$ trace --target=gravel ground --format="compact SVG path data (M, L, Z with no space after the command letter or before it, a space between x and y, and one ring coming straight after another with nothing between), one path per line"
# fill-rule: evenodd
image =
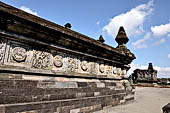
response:
M134 102L129 103L127 104L114 107L108 108L98 112L94 112L97 113L163 113L162 111L162 107L169 103L170 103L170 88L159 88L143 87L136 87L135 92L135 98Z

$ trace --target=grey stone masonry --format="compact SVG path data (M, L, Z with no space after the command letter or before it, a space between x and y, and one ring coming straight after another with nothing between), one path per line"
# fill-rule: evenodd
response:
M84 113L97 111L107 107L121 104L134 99L134 93L127 78L127 72L130 68L129 64L135 59L135 55L125 46L129 39L126 35L124 28L120 27L116 40L119 45L115 48L105 44L102 35L99 40L95 40L89 37L72 30L71 28L72 24L68 23L64 26L61 26L36 16L30 14L1 2L0 3L0 113Z

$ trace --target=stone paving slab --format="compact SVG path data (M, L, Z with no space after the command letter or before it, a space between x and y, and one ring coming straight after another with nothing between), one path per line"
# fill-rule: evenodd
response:
M110 108L105 109L101 111L95 112L96 113L163 113L161 108L170 102L170 88L159 88L143 87L137 87L135 90L135 101L131 103L124 105L122 105Z

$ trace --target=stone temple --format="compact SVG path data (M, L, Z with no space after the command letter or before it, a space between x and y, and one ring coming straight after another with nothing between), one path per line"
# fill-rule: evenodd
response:
M127 72L130 68L129 64L135 59L135 55L125 46L129 39L126 35L124 28L120 27L116 40L119 45L115 48L105 44L102 36L100 36L99 40L95 40L87 36L71 30L71 24L67 23L64 27L56 24L36 16L27 13L21 10L0 2L0 113L85 113L97 111L113 106L123 104L134 99L134 93L127 78Z
M153 84L158 82L157 77L157 70L154 70L151 62L150 64L149 62L148 69L145 70L139 69L134 70L134 73L132 74L132 78L134 82L139 83L137 84L144 83Z

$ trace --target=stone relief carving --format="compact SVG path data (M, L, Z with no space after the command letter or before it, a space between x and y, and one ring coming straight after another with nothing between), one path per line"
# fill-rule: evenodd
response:
M2 62L4 54L4 45L2 41L0 41L0 62Z
M27 53L25 49L20 47L15 47L13 50L12 56L15 61L20 62L24 61L26 59L27 55Z
M104 64L100 64L99 69L100 72L103 73L105 72L105 68Z
M122 70L122 76L126 77L126 70Z
M59 69L61 69L62 66L62 70L59 71L64 71L68 73L71 72L75 72L82 73L82 71L86 72L89 74L94 74L96 75L100 73L100 74L104 74L112 76L113 75L119 76L121 75L125 76L126 74L127 73L119 68L114 67L109 65L104 65L104 63L96 63L95 61L93 62L89 62L86 60L82 60L82 58L80 62L80 59L72 55L66 54L63 55L63 53L61 54L56 55L52 60L52 58L51 54L47 52L46 52L35 50L31 52L32 54L30 58L32 65L33 68L42 69L48 69L50 66L52 64ZM11 58L16 61L18 62L22 62L26 60L28 60L27 59L29 55L27 52L28 52L25 48L21 47L14 47L14 49L12 51ZM0 62L3 58L4 54L3 50L4 45L1 40L0 45Z
M90 67L90 73L93 74L97 74L97 66L95 62L91 62Z
M63 65L63 60L62 56L57 55L54 57L54 61L53 62L56 67L62 67Z
M68 57L68 59L66 60L68 60L67 64L67 68L66 71L71 72L76 72L76 71L78 68L78 60L75 58Z
M117 69L117 75L120 76L121 76L121 68L117 68L116 71Z
M32 67L40 69L44 69L49 67L50 65L50 53L39 51L33 51L34 53L33 54L32 63Z
M112 75L112 66L106 66L106 74L108 75Z
M87 64L88 65L87 61L82 61L81 64L81 68L83 71L87 71L88 68Z
M116 67L113 67L113 74L116 75L117 74L117 70Z

